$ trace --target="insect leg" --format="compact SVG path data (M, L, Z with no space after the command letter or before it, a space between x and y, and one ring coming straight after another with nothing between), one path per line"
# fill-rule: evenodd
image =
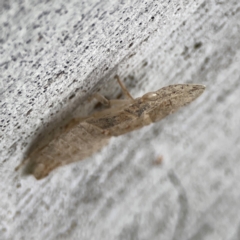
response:
M92 98L94 98L102 104L106 106L110 106L110 101L107 99L102 95L98 93L94 93L92 96Z
M120 103L127 103L125 102L129 103L129 100L123 99L115 99L109 100L107 99L102 95L98 93L94 93L91 97L90 100L94 98L102 104L107 107L111 107L113 105L123 105Z
M116 107L124 105L130 104L132 100L126 99L113 99L109 100L107 99L102 95L98 93L96 93L92 95L92 98L94 98L104 105L108 107Z
M120 79L118 75L115 76L123 92L125 96L126 97L131 100L135 100L134 99L129 92L123 83Z
M15 171L18 171L29 159L30 158L25 158L16 168L15 166Z

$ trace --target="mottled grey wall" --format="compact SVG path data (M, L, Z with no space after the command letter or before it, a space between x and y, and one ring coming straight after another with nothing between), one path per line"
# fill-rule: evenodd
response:
M239 132L240 114L240 6L239 0L153 1L76 1L2 1L0 5L0 227L0 239L77 239L101 239L212 240L238 240L240 235L240 136ZM88 114L93 105L85 100L96 90L109 97L117 96L120 90L113 77L118 73L135 97L170 84L179 83L197 83L206 85L206 92L190 105L160 122L124 136L112 139L107 147L87 160L57 169L41 181L14 171L28 149L40 133L47 139L53 135L60 125L75 116ZM162 164L155 164L158 158L162 158Z

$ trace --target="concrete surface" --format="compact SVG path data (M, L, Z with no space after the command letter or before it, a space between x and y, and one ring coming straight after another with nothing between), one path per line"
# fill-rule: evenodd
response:
M239 133L240 113L240 2L236 0L156 1L71 1L1 1L0 6L0 152L0 237L4 239L98 239L225 240L240 240L240 137ZM119 74L135 97L170 84L179 83L198 83L207 85L205 93L190 105L160 122L137 131L111 140L110 144L99 153L84 161L60 168L41 181L14 171L29 147L41 133L47 140L61 124L76 115L89 113L93 105L85 100L97 89L108 97L118 96L119 89L113 76Z

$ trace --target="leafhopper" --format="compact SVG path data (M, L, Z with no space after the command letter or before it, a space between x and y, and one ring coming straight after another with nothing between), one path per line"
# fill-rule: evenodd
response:
M158 121L182 107L190 103L203 93L205 86L196 84L177 84L164 87L154 92L149 92L138 98L133 98L117 75L116 78L125 96L125 99L117 99L109 100L97 93L92 96L107 107L107 108L84 118L79 118L73 119L65 126L65 130L56 138L50 141L47 145L40 149L33 149L22 163L15 169L19 169L20 166L27 163L28 172L34 175L36 179L41 179L47 176L51 171L60 166L85 159L98 151L108 143L109 139L113 136L119 136Z

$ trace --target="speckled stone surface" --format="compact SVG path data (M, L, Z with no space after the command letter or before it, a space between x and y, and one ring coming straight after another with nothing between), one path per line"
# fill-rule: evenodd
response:
M239 240L240 232L240 137L239 133L240 111L240 6L239 0L184 1L73 1L0 1L0 8L0 231L1 239L37 239L41 240L68 239L97 239L226 240ZM110 144L99 153L83 161L57 169L40 182L31 176L25 176L13 170L23 158L27 150L39 137L46 140L52 137L61 125L73 117L87 115L93 107L93 103L86 100L97 90L108 97L118 96L120 91L114 79L115 73L121 76L133 96L137 97L147 92L175 83L197 83L206 85L206 92L190 105L160 122L137 131L111 140Z

